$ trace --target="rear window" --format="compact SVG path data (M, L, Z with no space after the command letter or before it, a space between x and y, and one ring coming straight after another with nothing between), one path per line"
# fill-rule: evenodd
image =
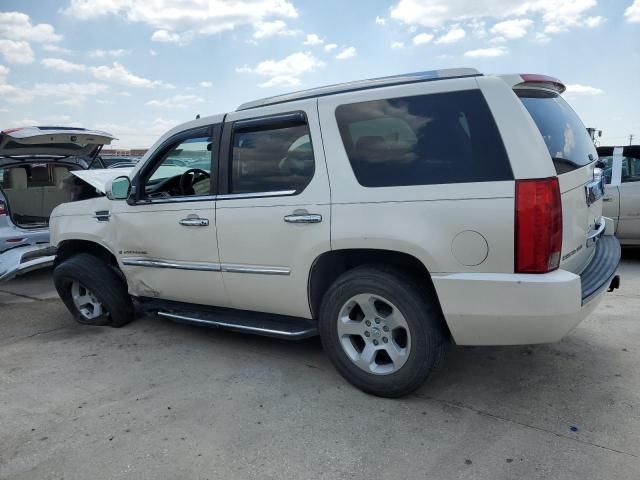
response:
M494 120L479 89L445 93L387 99L341 105L336 110L336 118L346 152L358 182L365 187L379 187L479 182L511 180L513 176L508 158Z
M516 90L518 96L534 120L546 144L558 174L569 172L589 164L597 158L597 153L594 145L583 123L566 101L558 93L534 89Z

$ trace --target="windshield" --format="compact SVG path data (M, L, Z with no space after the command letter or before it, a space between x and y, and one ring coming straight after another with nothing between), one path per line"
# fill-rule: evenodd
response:
M587 165L597 159L597 153L594 145L583 124L578 116L563 98L555 92L533 89L516 90L516 93L534 120L546 144L558 174L565 173Z

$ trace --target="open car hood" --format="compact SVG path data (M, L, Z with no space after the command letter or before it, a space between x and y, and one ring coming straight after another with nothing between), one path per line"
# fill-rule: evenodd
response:
M95 169L97 170L76 170L69 172L93 187L101 193L106 193L105 190L106 185L109 181L122 176L128 176L133 169L133 168Z
M0 157L12 157L37 156L50 157L54 156L65 157L72 156L92 159L103 145L108 145L116 138L106 132L81 128L36 126L3 130L0 134Z

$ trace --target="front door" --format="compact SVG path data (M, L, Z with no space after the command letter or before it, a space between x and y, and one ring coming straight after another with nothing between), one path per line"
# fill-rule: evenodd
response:
M136 188L135 201L115 202L110 221L114 222L118 260L128 279L130 292L136 295L208 305L229 306L220 271L215 218L215 192L212 188L217 171L217 155L220 127L213 125L182 132L168 139L147 162L133 181Z
M288 103L284 114L281 106L247 110L228 114L224 125L220 190L216 207L219 246L224 282L234 308L311 318L307 289L309 272L315 259L330 248L330 192L319 127L316 99Z

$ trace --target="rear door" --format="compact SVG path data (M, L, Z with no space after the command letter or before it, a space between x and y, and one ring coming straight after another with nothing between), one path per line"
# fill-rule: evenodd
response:
M539 88L522 88L515 91L536 124L545 142L557 173L562 197L563 219L563 239L560 268L577 273L581 272L586 266L595 252L595 245L599 237L604 231L602 217L604 181L594 178L595 161L598 157L595 147L582 122L565 100L556 92Z
M221 182L216 207L219 246L224 282L234 308L310 318L307 287L309 273L313 262L322 253L330 249L330 193L318 118L316 99L287 103L285 109L279 106L245 110L228 114L224 127L224 148L221 157Z
M622 157L621 168L621 182L619 186L619 222L617 232L618 238L622 241L629 241L635 243L640 243L640 159L629 156Z

